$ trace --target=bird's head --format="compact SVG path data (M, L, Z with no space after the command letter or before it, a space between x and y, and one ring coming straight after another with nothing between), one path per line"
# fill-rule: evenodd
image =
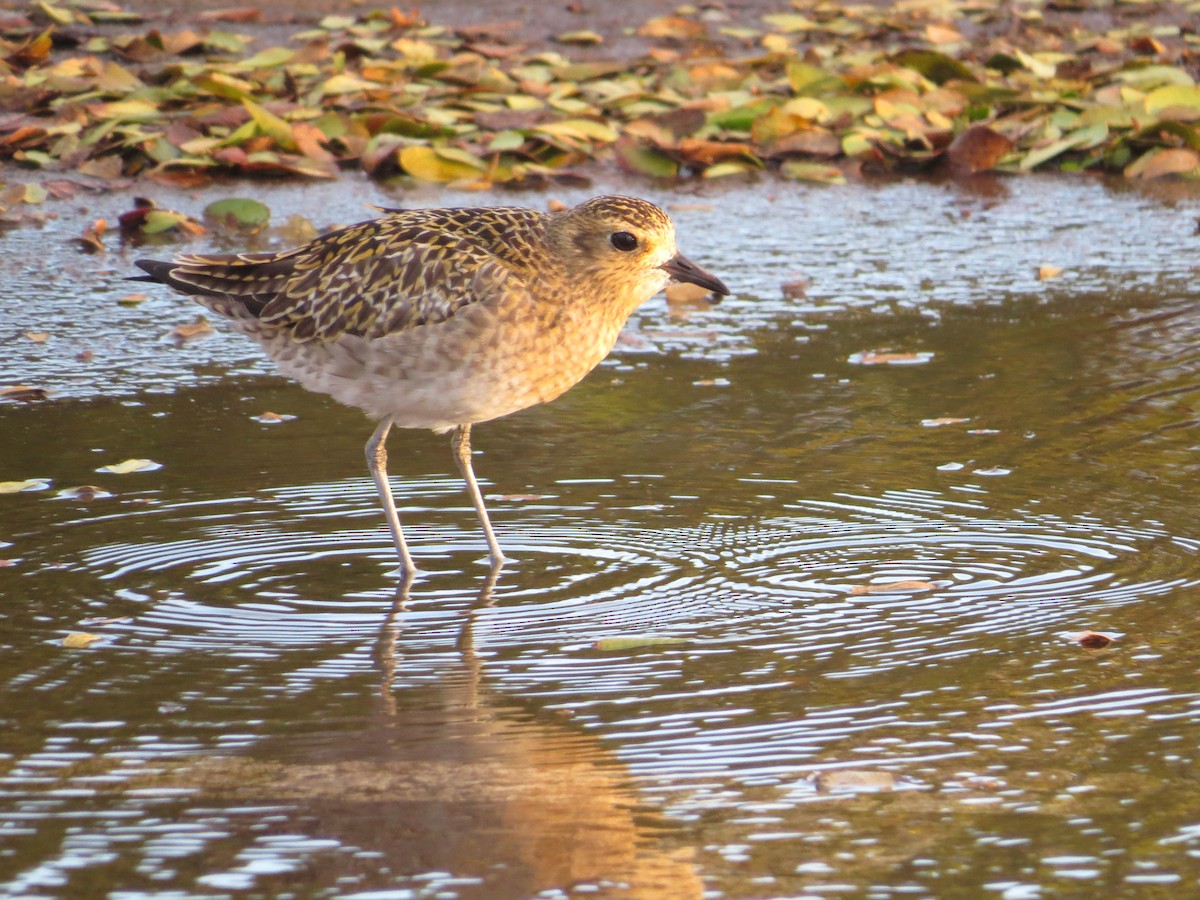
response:
M560 245L559 251L568 262L569 275L597 280L609 291L636 306L666 286L671 279L696 284L722 295L730 293L720 280L680 254L676 246L673 222L661 208L645 200L623 196L600 196L558 214L555 232Z

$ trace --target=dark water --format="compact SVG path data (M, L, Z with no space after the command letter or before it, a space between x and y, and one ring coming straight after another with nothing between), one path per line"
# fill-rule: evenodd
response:
M64 206L57 222L4 235L0 384L35 383L57 392L44 404L0 404L0 481L47 478L47 489L1 496L0 649L0 882L7 897L327 896L392 898L934 896L1190 896L1200 891L1200 698L1195 618L1200 594L1200 526L1194 488L1200 466L1200 314L1196 302L1199 194L1159 195L1080 180L1029 179L967 185L903 183L820 189L773 183L653 197L674 206L684 251L725 278L737 295L720 305L670 309L660 297L640 311L614 357L561 401L476 429L477 465L510 566L489 585L484 544L442 439L413 431L391 440L393 484L423 578L397 599L394 556L360 453L371 428L360 416L271 376L251 343L223 333L177 348L166 333L196 315L185 300L158 292L135 309L117 305L135 249L79 257L68 242L94 215L122 210L120 195ZM309 189L231 186L269 202L279 219L306 208L319 226L365 217L359 203L513 202L511 196L432 194L397 197L342 185ZM816 777L844 770L891 774L891 791L832 791ZM155 471L114 476L94 470L135 456L163 464ZM1068 638L1089 628L1120 635L1108 649L1087 650ZM919 363L864 365L857 353L924 353ZM113 495L85 501L58 492L88 483ZM160 201L196 212L208 199L160 193ZM71 631L102 636L86 650L61 646ZM780 283L807 279L805 298L783 299ZM298 418L270 426L252 418L268 410ZM1038 281L1039 265L1062 267L1060 278Z

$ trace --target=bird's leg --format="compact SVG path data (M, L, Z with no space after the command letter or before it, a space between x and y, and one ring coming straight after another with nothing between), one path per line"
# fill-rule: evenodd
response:
M463 424L455 427L451 435L451 445L458 468L463 477L483 530L489 548L491 562L493 569L499 569L506 560L493 531L482 495L474 474L471 459L470 434L470 424Z
M365 447L366 460L382 504L388 524L401 564L402 571L406 579L411 579L416 569L404 538L398 513L390 488L387 471L386 439L392 425L391 418L383 418Z

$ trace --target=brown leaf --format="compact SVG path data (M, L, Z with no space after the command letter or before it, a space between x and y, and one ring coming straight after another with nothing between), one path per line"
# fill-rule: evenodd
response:
M842 151L842 146L836 135L822 128L804 128L770 141L766 149L766 155L773 157L782 157L792 155L800 155L830 158L840 155Z
M171 336L179 343L183 343L203 337L213 333L213 329L205 317L202 315L197 317L195 321L179 325L172 329Z
M1127 168L1125 174L1130 177L1148 180L1172 174L1188 174L1200 168L1200 153L1189 149L1179 148L1169 148L1159 150L1140 159Z
M809 282L805 279L797 279L793 281L786 282L781 285L781 291L784 298L792 300L806 299Z
M836 770L819 773L814 780L815 786L821 793L890 791L895 789L895 778L891 773L884 771L856 770Z
M958 172L973 174L993 168L1002 157L1014 149L1015 145L1010 139L983 125L977 125L968 129L956 138L947 149L946 156L952 169Z
M261 18L261 9L257 7L233 7L199 12L197 18L201 21L216 21L243 24L253 22L258 22Z
M328 139L320 129L308 122L299 122L292 125L292 137L300 153L310 159L322 164L336 164L336 157L323 146Z
M101 217L85 228L81 236L74 240L84 252L97 253L104 251L103 237L107 230L107 221Z
M934 354L930 352L897 352L875 351L864 351L850 356L848 361L853 364L864 365L909 364L922 364L930 361Z
M21 384L0 388L0 400L5 400L19 402L35 402L47 400L50 392L44 388Z
M1046 264L1043 264L1037 268L1037 276L1038 280L1043 281L1051 280L1059 277L1064 271L1062 268Z
M851 595L858 596L884 592L902 592L907 593L920 592L937 589L938 585L930 582L911 580L888 583L868 584L853 586L850 591Z
M941 44L954 43L963 40L963 35L953 28L949 26L935 23L931 23L926 26L925 32L927 40L934 44Z
M1119 638L1119 635L1112 633L1104 633L1087 630L1080 633L1067 636L1067 639L1079 644L1086 649L1101 649L1106 647Z
M98 486L92 485L83 485L64 489L58 492L57 496L64 499L76 500L82 502L90 502L96 499L112 497L111 493Z
M679 16L663 16L647 21L637 29L636 34L641 37L659 40L685 41L703 37L707 30L705 23Z
M753 146L745 143L726 142L687 138L680 140L674 149L687 163L707 167L726 160L755 158Z

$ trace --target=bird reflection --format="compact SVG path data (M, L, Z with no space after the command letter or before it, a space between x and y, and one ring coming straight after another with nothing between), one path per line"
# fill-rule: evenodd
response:
M266 748L253 761L201 767L208 792L234 795L240 803L286 807L287 828L365 851L371 861L346 853L318 855L304 869L305 890L352 883L357 891L396 888L430 877L428 873L449 873L458 897L526 898L547 890L583 890L604 897L700 898L704 892L687 844L640 802L622 765L594 739L565 721L528 708L488 685L484 656L476 652L476 633L494 604L499 569L493 567L460 617L452 666L433 670L428 659L404 647L412 583L401 583L373 644L374 678L362 687L376 696L375 713L323 734Z

